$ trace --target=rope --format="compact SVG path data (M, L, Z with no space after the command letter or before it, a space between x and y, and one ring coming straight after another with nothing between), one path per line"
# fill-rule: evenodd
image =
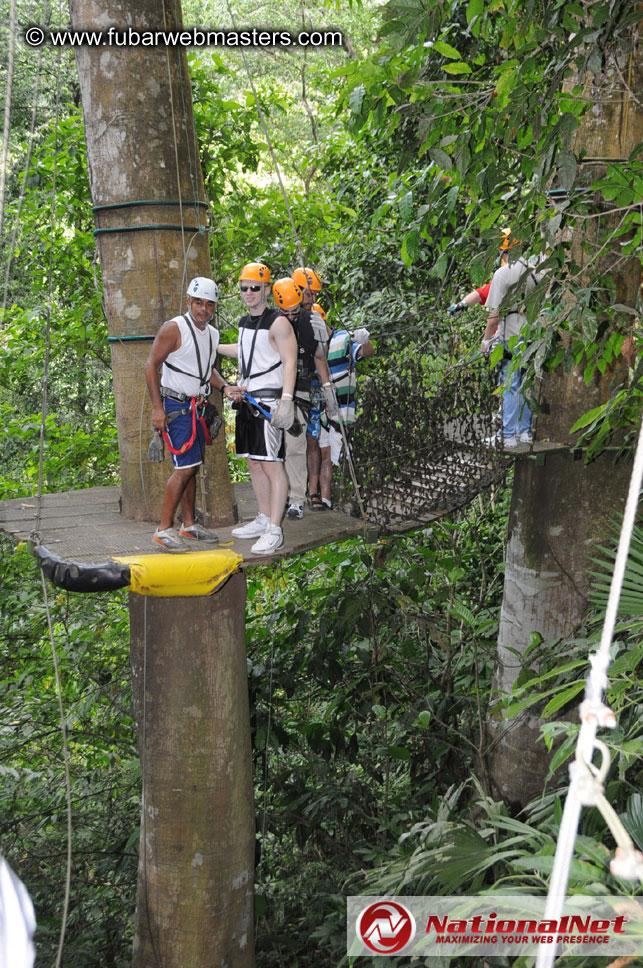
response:
M180 174L180 169L174 100L173 88L170 57L170 48L166 46L166 60L172 122L172 127L174 146L175 164L177 184L177 189L179 200L179 209L182 237L183 259L183 272L181 284L181 292L185 291L186 286L187 252L185 244L184 218ZM168 28L167 14L165 0L163 0L162 6L164 27ZM179 312L182 304L181 299L181 295L179 295ZM194 227L190 227L189 231L194 231ZM181 55L179 51L179 61Z
M14 67L16 12L17 0L11 0L9 31L9 42L4 111L3 141L2 164L0 170L0 241L2 240L4 219L6 176L8 159L11 107Z
M195 199L190 201L183 202L179 199L175 200L161 200L147 199L145 200L134 200L114 203L104 204L92 207L92 213L134 207L173 207L177 206L181 207L182 204L199 206L207 208L209 207L207 202Z
M28 146L22 181L6 265L3 287L2 314L3 320L7 305L9 281L19 226L22 206L26 195L26 187L32 152L40 91L40 84L42 64L42 56L43 48L39 47L36 65L36 72L28 142ZM43 24L47 22L49 18L48 4L44 5L42 17ZM8 145L8 136L5 131L4 141L5 149ZM4 162L2 167L3 175L3 187L6 173ZM4 186L0 194L0 199L4 200ZM0 239L3 233L0 228Z
M66 730L65 717L62 694L62 685L52 624L48 593L44 573L41 569L41 578L47 623L51 647L62 741L65 779L67 839L65 885L63 907L58 949L54 968L60 968L70 899L72 852L72 814L70 768L70 761Z
M265 117L260 102L254 82L243 47L240 52L254 98L260 121L278 180L289 219L292 235L299 255L301 266L305 265L305 258L303 248L297 233L287 193L273 147ZM229 0L225 1L233 27L238 30L234 16L232 12Z
M94 237L104 234L132 232L152 230L172 230L179 231L184 235L185 231L189 231L199 234L200 230L197 226L185 226L182 220L181 224L149 224L130 226L122 226L106 228L100 228L93 230ZM183 243L184 257L184 264L186 259L186 254L185 243Z
M562 818L544 915L544 919L558 919L562 914L582 805L597 805L609 824L611 807L606 811L601 782L609 765L609 756L606 747L595 738L598 725L612 729L616 724L615 716L601 701L608 684L607 674L610 662L610 650L629 550L635 523L643 477L643 426L642 422L638 440L599 648L590 658L591 669L586 684L585 698L580 708L581 726L577 743L575 761L570 770L571 779ZM612 872L617 876L643 879L643 858L634 848L628 835L617 830L613 829L618 845L616 857L611 866ZM553 968L556 951L555 945L551 945L549 950L540 949L536 962L536 968ZM596 748L603 751L603 770L597 773L591 762Z
M271 642L269 673L269 684L268 713L264 751L263 803L261 831L261 854L259 863L255 871L255 875L260 866L265 844L265 835L267 823L267 800L269 744L272 721L273 681L274 636ZM258 917L255 920L255 935L257 931Z
M41 416L39 439L39 454L36 517L32 540L38 544L42 505L45 430L48 405L48 386L51 340L51 323L53 275L53 229L55 217L55 209L57 174L58 126L59 117L60 52L58 50L56 64L56 84L54 128L55 133L50 216L51 233L49 254L46 310L45 351L43 369ZM72 813L69 756L62 693L62 683L59 669L48 595L44 574L41 569L41 578L45 608L53 662L61 730L65 776L67 831L66 869L62 919L55 968L60 968L70 901L72 852Z
M147 666L147 596L144 596L143 627L143 678L142 689L143 695L141 756L142 820L141 818L142 834L143 866L143 876L145 903L146 917L149 936L155 958L156 963L162 967L164 963L157 947L150 913L148 889L147 859L146 790L145 776L146 750L146 710Z

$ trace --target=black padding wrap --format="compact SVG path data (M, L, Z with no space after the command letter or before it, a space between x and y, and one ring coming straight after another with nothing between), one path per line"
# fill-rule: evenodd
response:
M41 545L34 549L34 553L45 575L54 585L67 591L91 593L115 590L129 585L131 580L129 566L110 561L89 564L63 560Z

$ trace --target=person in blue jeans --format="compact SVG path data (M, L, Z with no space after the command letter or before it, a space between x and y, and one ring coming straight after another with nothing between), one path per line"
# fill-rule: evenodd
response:
M519 298L528 294L541 279L543 274L536 272L536 263L520 254L520 244L514 241L509 253L507 263L494 272L486 303L489 314L481 347L483 353L488 356L493 346L500 342L504 344L504 358L501 365L498 385L505 387L502 399L502 431L489 442L497 441L509 449L532 442L532 415L522 390L522 375L520 369L514 371L509 388L505 386L507 370L521 330L527 319L519 309Z

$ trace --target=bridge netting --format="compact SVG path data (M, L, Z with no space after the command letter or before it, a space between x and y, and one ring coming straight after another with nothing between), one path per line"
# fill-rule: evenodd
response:
M500 449L488 443L498 428L500 400L494 393L497 385L495 372L484 359L457 365L446 372L431 361L419 357L405 361L397 370L360 379L358 390L358 419L347 432L353 466L352 474L344 446L340 467L335 469L333 485L335 502L355 515L360 514L360 500L368 520L383 530L405 530L467 505L479 492L504 479L510 462Z

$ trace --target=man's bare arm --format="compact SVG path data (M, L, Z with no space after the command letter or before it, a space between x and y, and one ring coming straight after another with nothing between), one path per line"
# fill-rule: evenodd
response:
M163 323L154 340L144 368L145 379L152 403L152 422L154 427L158 429L166 429L167 422L160 392L160 379L158 370L162 363L166 360L170 353L180 348L181 344L181 337L179 328L176 322L171 320Z
M278 316L270 327L270 338L281 359L284 367L283 392L292 396L294 392L298 350L297 341L291 324L284 316Z

